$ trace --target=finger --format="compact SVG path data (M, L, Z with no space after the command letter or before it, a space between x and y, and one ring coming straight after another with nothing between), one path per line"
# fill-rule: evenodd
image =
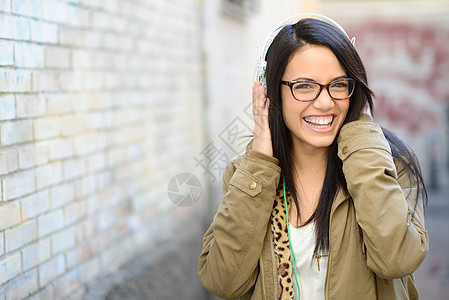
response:
M257 81L253 87L253 113L256 115L260 114L261 112L265 107L265 98L264 89Z

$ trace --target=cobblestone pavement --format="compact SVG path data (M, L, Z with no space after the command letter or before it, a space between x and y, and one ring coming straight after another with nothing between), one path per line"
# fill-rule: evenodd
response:
M427 256L418 270L415 274L418 287L420 293L421 299L442 300L449 300L449 186L442 188L438 191L429 193L429 202L425 214L426 229L428 230L430 244L429 251Z

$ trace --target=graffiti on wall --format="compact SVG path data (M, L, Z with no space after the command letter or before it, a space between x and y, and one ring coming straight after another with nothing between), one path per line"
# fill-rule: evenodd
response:
M370 83L376 95L375 114L378 119L385 120L391 126L395 126L405 129L408 135L424 135L434 128L446 127L443 112L449 101L449 42L449 27L417 23L399 23L375 21L368 21L360 24L350 24L345 27L349 29L349 35L357 38L356 47L367 69Z

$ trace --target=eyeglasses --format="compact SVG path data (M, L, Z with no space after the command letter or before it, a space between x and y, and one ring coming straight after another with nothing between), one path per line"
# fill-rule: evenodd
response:
M316 82L308 80L286 81L282 81L280 83L290 87L291 92L293 96L296 100L305 102L309 101L313 101L318 98L323 88L325 88L332 99L337 100L343 100L349 98L353 94L355 87L355 81L351 78L341 78L334 80L325 85L320 84Z

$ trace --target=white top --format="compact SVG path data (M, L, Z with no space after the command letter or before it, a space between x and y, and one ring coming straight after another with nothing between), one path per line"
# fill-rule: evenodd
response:
M324 300L324 289L327 270L327 254L318 258L314 256L314 252L316 241L315 230L315 223L313 222L303 227L297 228L290 224L290 231L292 248L295 255L298 276L298 280L300 287L300 300ZM295 292L294 295L294 299L298 300L298 291L295 278L294 277L294 268L293 270L293 279Z

